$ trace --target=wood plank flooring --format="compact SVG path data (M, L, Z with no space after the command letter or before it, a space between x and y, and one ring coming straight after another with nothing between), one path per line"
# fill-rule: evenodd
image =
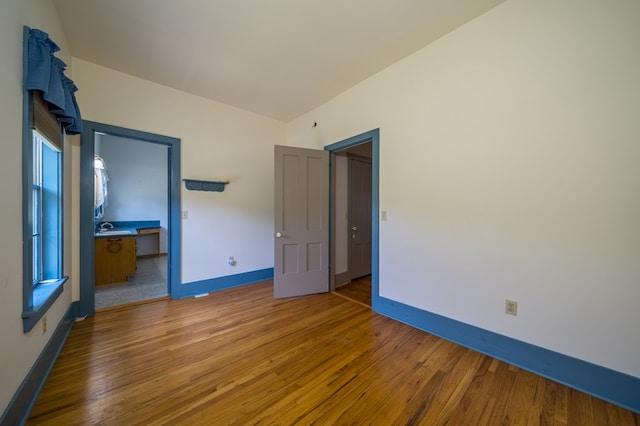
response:
M199 299L165 300L104 311L75 325L32 411L28 424L71 425L179 425L270 424L479 425L522 424L539 425L639 425L638 415L377 314L367 307L330 293L290 299L273 299L270 281L219 292Z
M335 291L338 295L369 307L371 306L372 291L371 288L371 276L369 275L364 277L354 280L345 285L336 288Z

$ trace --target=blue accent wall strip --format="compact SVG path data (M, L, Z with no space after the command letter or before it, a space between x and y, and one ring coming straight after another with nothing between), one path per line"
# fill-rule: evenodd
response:
M179 293L177 298L184 298L197 295L221 290L250 284L270 279L273 279L274 271L273 267L264 269L226 276L193 282L180 285ZM175 298L172 293L172 298Z
M638 413L640 413L640 379L632 376L505 336L394 301L381 297L374 297L372 307L376 312L503 361Z
M62 348L67 339L75 320L75 314L78 309L77 302L73 302L69 307L65 315L52 335L49 341L39 356L13 397L9 404L0 418L0 425L24 425L48 376L55 363Z

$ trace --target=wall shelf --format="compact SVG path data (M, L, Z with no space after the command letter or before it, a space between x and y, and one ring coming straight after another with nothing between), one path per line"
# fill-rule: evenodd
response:
M183 179L185 186L187 190L205 191L218 192L223 192L228 181L223 181L192 179Z

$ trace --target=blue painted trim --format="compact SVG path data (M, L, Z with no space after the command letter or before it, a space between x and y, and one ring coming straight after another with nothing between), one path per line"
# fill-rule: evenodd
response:
M385 298L377 297L373 309L383 315L498 359L526 370L638 413L640 413L640 378L635 377L546 349L426 311Z
M372 249L372 274L371 278L372 292L372 307L376 304L376 300L379 299L379 177L380 155L379 147L380 145L380 129L377 128L324 147L324 150L333 153L362 144L371 142L372 148Z
M22 311L23 325L23 332L28 333L44 315L62 293L63 292L64 284L68 279L68 277L64 277L60 279L50 282L44 282L40 284L32 291L33 306L31 309Z
M264 269L216 278L182 284L180 287L179 298L184 298L206 293L213 292L230 288L242 286L270 279L273 279L274 273L273 267Z
M81 138L80 167L80 293L79 316L91 315L95 314L95 266L94 227L95 229L93 198L94 185L93 180L93 161L95 152L94 137L96 132L164 145L168 147L168 154L167 167L169 180L168 187L169 196L168 215L169 228L168 233L168 265L169 291L172 298L178 298L181 282L181 140L176 138L109 125L84 120Z
M24 425L50 372L53 367L64 344L65 343L75 321L75 312L77 312L77 302L73 302L69 307L65 315L58 325L47 344L28 373L0 418L0 425Z

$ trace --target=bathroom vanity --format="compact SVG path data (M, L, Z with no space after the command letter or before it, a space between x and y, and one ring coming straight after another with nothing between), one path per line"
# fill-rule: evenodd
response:
M156 257L160 255L160 221L120 221L100 224L95 234L95 286L127 282L129 276L135 274L137 269L137 257L147 257L152 256ZM156 236L155 253L137 255L137 238L143 236Z
M128 281L128 276L134 274L137 268L136 263L136 235L113 235L110 236L95 238L95 285L102 285L125 282Z

